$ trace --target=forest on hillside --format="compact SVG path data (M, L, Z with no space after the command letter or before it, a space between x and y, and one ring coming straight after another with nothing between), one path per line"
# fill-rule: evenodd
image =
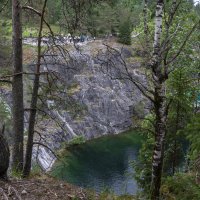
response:
M183 200L192 199L196 200L200 199L200 1L195 0L57 0L0 0L0 161L0 199L48 199L50 194L54 194L54 199L119 199ZM109 173L105 170L119 170L121 179L125 177L124 161L128 162L128 178L135 181L130 187L132 192L122 193L122 186L109 180ZM102 191L102 186L97 192L82 191L79 187L85 186L81 181L89 180L88 187L97 183L104 172L106 174L103 180L117 187L117 191ZM79 183L70 182L79 186L62 186L66 183L58 183L60 189L55 185L58 178L68 182L70 175L66 178L62 170L68 171L72 175L72 168L78 167L80 171L86 171ZM26 183L30 189L24 189L17 184L18 182L22 185ZM102 170L101 162L109 165ZM50 190L47 194L43 190L46 186ZM36 184L38 180L38 188L30 186ZM41 181L40 177L45 177L45 181ZM68 194L62 187L70 191ZM34 189L33 193L27 191ZM131 149L134 144L136 149Z

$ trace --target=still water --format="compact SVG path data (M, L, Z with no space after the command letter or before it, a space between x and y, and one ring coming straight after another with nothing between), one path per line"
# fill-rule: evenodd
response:
M107 190L111 191L118 195L125 194L135 194L137 190L137 184L133 177L134 171L133 167L133 163L137 158L138 153L141 141L141 139L135 131L131 131L126 133L115 136L109 136L103 137L99 139L92 140L80 145L72 147L67 151L63 162L58 164L54 167L53 174L55 176L70 183L86 188L94 189L98 192L102 191Z

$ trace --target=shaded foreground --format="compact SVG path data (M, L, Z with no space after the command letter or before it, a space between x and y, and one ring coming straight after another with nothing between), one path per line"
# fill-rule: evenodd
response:
M29 179L21 180L11 180L6 182L0 181L0 200L55 200L133 200L135 199L131 196L126 196L116 197L111 194L105 193L98 195L92 191L87 191L81 188L72 185L65 182L56 180L52 178L46 177L42 177L44 178Z
M82 188L79 188L71 185L67 183L50 178L45 178L41 179L37 179L17 180L13 180L6 182L1 182L0 180L0 199L2 200L7 199L11 200L15 199L24 200L50 200L48 199L54 200L58 200L63 199L61 200L80 199L84 200L89 199L89 198L86 193ZM95 196L94 199L96 199Z

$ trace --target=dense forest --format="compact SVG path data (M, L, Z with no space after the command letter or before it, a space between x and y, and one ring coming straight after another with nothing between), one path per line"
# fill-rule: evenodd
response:
M58 0L0 0L0 161L0 199L84 199L88 200L103 199L146 199L157 200L161 199L196 200L200 199L200 1L190 0ZM135 184L126 183L126 192L122 192L121 181L125 176ZM72 172L78 165L78 171L84 172L84 177L80 178L79 172ZM70 180L73 173L79 178L79 182ZM109 169L118 179L110 178ZM99 180L103 182L101 187L97 185ZM89 180L86 186L85 180Z

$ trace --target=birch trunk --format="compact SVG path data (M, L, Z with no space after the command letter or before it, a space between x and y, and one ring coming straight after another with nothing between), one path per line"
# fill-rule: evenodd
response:
M155 23L154 46L152 65L151 66L152 70L152 74L154 82L154 109L156 118L155 121L155 143L152 161L152 170L151 193L151 199L154 200L158 200L160 197L160 190L162 173L164 153L164 141L166 133L166 122L167 118L166 107L165 80L168 78L163 75L162 64L162 60L160 56L160 47L162 32L162 24L163 12L164 0L158 0L157 3L156 10Z
M21 14L21 10L20 1L18 0L12 0L12 11L13 33L13 73L14 73L12 85L12 92L13 102L12 106L13 120L13 142L12 165L13 169L19 172L21 172L23 168L23 145L24 123L24 114L23 93L23 77L22 72L23 74L22 57L22 35Z
M167 118L166 109L165 90L165 83L161 83L157 88L156 86L155 95L155 99L154 106L156 118L155 123L155 143L153 155L152 166L152 173L151 192L151 200L155 200L159 199L160 195L160 191L162 172L163 165L164 151L164 141L166 133L166 122Z

